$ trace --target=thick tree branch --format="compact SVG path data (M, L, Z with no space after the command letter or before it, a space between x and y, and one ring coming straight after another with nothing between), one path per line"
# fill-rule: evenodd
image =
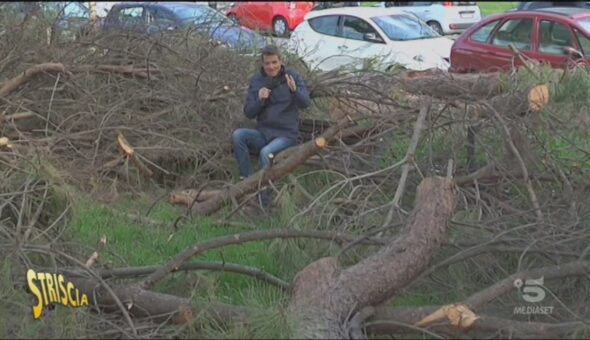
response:
M396 240L376 254L347 269L340 270L334 258L327 258L314 262L299 273L293 283L293 297L289 308L294 313L300 324L298 336L312 338L340 338L348 336L348 331L344 325L348 318L362 308L378 304L395 295L426 268L445 237L449 221L455 209L457 196L453 181L447 178L436 177L424 179L418 189L415 207L403 234Z
M288 174L306 161L310 157L318 153L323 149L319 141L323 140L329 142L339 134L344 134L347 132L341 131L344 127L351 125L351 122L345 119L330 127L314 140L308 142L279 154L273 166L267 169L264 169L223 191L219 194L205 201L194 204L193 208L198 212L205 215L211 214L219 210L233 199L239 199L248 193L255 192L262 185L266 185L270 181L274 181Z
M547 339L562 338L574 330L590 331L590 327L587 323L579 322L552 323L517 321L482 315L467 329L462 329L452 326L447 322L438 323L423 329L414 326L418 321L436 311L439 307L428 306L426 307L406 308L376 307L373 316L365 325L367 333L372 335L420 333L445 335L451 337L457 337L463 334L480 334L487 337L491 336L503 338L522 338Z
M349 242L353 241L356 237L355 235L345 234L334 232L308 231L285 229L280 230L258 231L221 237L198 243L190 247L180 254L174 259L151 274L141 283L141 287L146 289L151 287L169 273L180 270L182 264L194 256L210 250L230 245L240 244L255 241L289 238L315 238L343 242L341 241ZM384 241L369 239L370 242L375 242L382 245Z
M21 86L25 84L35 76L41 73L46 72L51 72L55 73L59 72L64 73L66 72L64 65L60 63L44 63L33 66L26 70L21 74L13 78L8 80L3 83L0 89L0 96L6 96L17 90Z

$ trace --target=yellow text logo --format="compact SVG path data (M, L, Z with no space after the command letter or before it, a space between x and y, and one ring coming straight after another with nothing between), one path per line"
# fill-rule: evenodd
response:
M31 292L36 298L38 302L33 308L33 313L34 319L38 319L42 314L44 305L46 307L50 304L60 304L74 308L88 305L88 299L86 294L82 293L76 288L72 282L66 282L62 274L48 273L37 273L30 268L27 272L27 279L28 287Z

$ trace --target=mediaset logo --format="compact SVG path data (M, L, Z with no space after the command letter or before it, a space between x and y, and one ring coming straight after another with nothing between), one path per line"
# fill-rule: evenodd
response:
M522 279L516 279L513 283L515 287L521 291L521 296L523 300L529 303L540 303L546 298L546 292L544 286L544 277L540 277L539 279L527 279L524 283ZM528 315L533 314L540 314L547 315L551 314L553 310L553 306L527 305L525 306L515 306L513 313L516 314Z

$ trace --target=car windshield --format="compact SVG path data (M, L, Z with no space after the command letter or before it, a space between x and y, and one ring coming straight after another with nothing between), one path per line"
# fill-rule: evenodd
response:
M440 36L438 34L425 24L407 15L389 15L385 16L375 17L370 18L382 29L389 39L397 41L422 39L426 39L438 37Z
M586 29L586 32L590 33L590 18L586 18L584 19L578 20L579 25L584 28L585 31Z
M234 25L233 21L229 19L225 16L219 12L207 6L174 6L170 9L184 21L194 20L195 24L202 25L211 26L230 25Z

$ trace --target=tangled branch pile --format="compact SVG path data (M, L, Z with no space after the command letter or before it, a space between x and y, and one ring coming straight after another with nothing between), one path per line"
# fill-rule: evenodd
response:
M235 198L257 190L256 182L277 182L292 173L289 183L277 189L302 191L304 199L295 202L297 210L288 225L292 228L217 239L190 247L166 265L156 269L141 283L109 290L102 280L103 296L113 306L128 297L135 305L117 309L124 316L121 334L133 336L133 317L146 314L145 305L136 306L147 295L160 313L176 313L182 323L199 317L190 300L158 295L146 290L202 252L232 244L266 239L307 237L338 241L342 247L337 254L317 261L302 269L289 287L292 294L286 318L297 320L294 335L314 337L362 337L368 334L392 334L424 332L458 337L461 333L502 337L581 336L589 334L588 281L590 247L588 183L588 72L582 69L559 72L532 65L511 75L451 76L434 72L426 74L383 74L369 70L346 74L305 72L315 103L305 116L303 144L278 158L276 168L241 183L206 211L211 214ZM18 25L6 25L0 39L0 138L0 228L2 249L13 249L21 267L34 266L33 252L53 253L62 268L76 266L75 257L43 245L54 244L67 224L67 191L92 190L114 181L136 189L139 178L154 178L173 187L193 188L213 180L230 181L233 164L229 137L233 128L247 124L240 115L247 78L258 69L256 58L239 56L188 31L145 36L124 33L92 34L64 43L34 17ZM543 306L552 306L552 314L514 315L525 303L514 284L541 277L545 279ZM420 290L455 298L446 305L401 308L395 302ZM303 164L321 169L328 181L311 192L298 183L309 173L293 171ZM210 307L217 319L250 322L245 307L221 306ZM324 135L329 142L325 148L314 148L310 138ZM457 321L457 314L471 321Z

